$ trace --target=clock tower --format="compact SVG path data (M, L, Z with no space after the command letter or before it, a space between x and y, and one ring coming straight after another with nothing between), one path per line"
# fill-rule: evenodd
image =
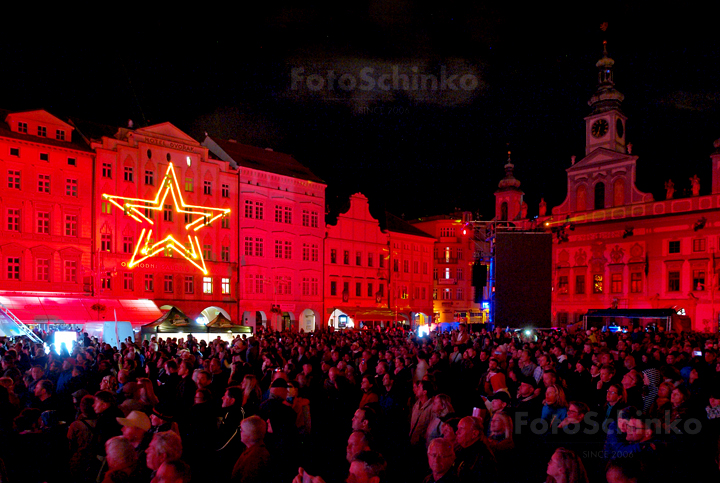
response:
M623 94L615 89L613 78L613 70L614 60L608 56L606 40L603 45L603 56L596 64L598 71L598 85L595 93L588 102L592 110L591 114L585 118L586 124L586 156L597 149L602 148L626 154L626 116L622 113L620 106L624 98Z

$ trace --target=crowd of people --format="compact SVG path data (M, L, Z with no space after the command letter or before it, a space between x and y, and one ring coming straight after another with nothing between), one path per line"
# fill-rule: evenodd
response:
M353 483L554 482L559 483L673 481L718 481L720 437L720 365L717 334L679 333L637 328L631 332L551 331L527 335L522 331L486 330L470 333L463 323L458 330L421 337L404 329L298 332L262 332L225 342L159 336L143 342L126 340L119 349L85 335L73 347L45 348L26 339L0 339L0 482L134 482Z

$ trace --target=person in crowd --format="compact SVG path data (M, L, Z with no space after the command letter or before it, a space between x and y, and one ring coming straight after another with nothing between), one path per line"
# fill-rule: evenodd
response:
M459 481L453 470L454 463L456 458L454 449L452 444L442 438L435 438L430 442L427 452L428 462L431 472L424 480L423 483L454 483Z
M138 455L130 441L123 437L117 436L109 439L105 444L105 452L107 456L107 470L101 483L141 483L143 480L138 472Z
M156 472L155 476L151 481L151 483L190 483L192 478L192 471L189 465L181 460L175 460L171 461L166 461L162 463Z
M457 455L458 469L458 476L461 482L484 481L493 481L497 480L498 472L496 460L494 455L487 445L482 422L479 418L467 416L461 419L458 425L457 436L457 440L461 447Z
M431 408L434 417L431 421L428 426L426 438L426 446L429 447L430 442L434 439L443 437L441 428L443 421L454 416L455 411L454 410L449 396L445 394L439 394L434 396Z
M154 434L146 451L146 463L149 470L156 472L163 463L180 459L182 455L182 442L179 436L174 431L167 431Z
M244 419L241 424L241 438L244 445L245 449L237 460L232 470L231 481L241 483L263 483L268 481L272 481L272 467L270 454L265 446L264 442L267 426L263 419L255 415Z
M573 452L564 448L558 448L553 454L547 466L548 483L588 483L588 477L584 466L581 459Z
M563 388L559 385L555 384L547 387L543 404L541 418L546 421L551 426L561 423L566 418L568 405Z

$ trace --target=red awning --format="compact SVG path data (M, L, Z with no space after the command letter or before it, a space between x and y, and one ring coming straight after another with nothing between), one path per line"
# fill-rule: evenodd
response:
M88 322L107 321L128 321L134 324L148 323L160 317L162 313L152 301L135 299L119 299L81 298L45 296L0 295L0 301L19 319L26 324L73 324L80 325Z
M335 307L333 308L345 313L352 319L360 321L386 321L409 320L409 317L404 312L396 312L393 310L384 308L362 307Z

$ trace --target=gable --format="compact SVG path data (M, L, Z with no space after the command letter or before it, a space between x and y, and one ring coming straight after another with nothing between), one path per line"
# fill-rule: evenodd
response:
M603 148L598 148L584 158L577 162L566 170L569 174L576 174L585 170L594 170L594 169L625 165L635 165L638 158L637 156L625 154Z
M182 131L169 122L163 123L137 129L133 132L151 137L157 137L168 138L180 141L186 144L200 146L199 142Z
M40 123L60 127L67 130L69 132L73 130L72 126L66 123L44 110L36 110L30 111L12 113L7 116L6 121L9 125L11 121L19 121Z

